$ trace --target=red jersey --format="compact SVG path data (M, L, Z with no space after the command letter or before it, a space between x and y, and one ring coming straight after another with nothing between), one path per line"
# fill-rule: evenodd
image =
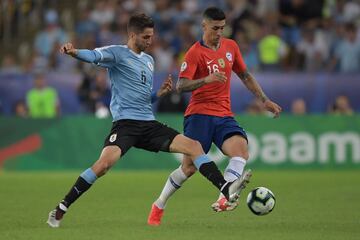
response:
M186 116L194 114L202 114L221 117L234 115L231 110L230 93L230 83L232 70L236 73L241 73L246 70L246 66L243 60L238 46L236 42L230 39L222 38L220 41L220 46L217 50L213 50L205 46L199 41L194 44L188 51L185 56L184 62L182 63L179 77L194 80L203 78L215 72L224 72L228 80L224 83L218 83L218 82L207 84L193 91L191 97L190 102L186 110L185 115Z

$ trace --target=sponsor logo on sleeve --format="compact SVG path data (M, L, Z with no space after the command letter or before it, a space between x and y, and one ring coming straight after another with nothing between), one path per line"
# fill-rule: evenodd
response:
M154 69L153 64L151 62L147 62L147 64L150 70L153 71Z
M186 71L185 70L187 67L187 63L184 61L181 66L180 72Z

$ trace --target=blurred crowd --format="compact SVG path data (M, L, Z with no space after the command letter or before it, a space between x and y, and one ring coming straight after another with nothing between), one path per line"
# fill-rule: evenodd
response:
M141 11L151 15L156 23L157 38L149 52L156 58L157 71L171 71L177 69L185 51L201 36L200 20L202 11L207 7L213 5L220 7L226 12L228 26L225 31L225 35L237 40L248 67L253 71L271 70L292 71L329 71L352 72L360 71L360 35L358 30L360 21L360 1L352 0L199 0L102 0L92 1L88 0L68 1L34 0L2 0L1 4L2 12L0 24L0 34L3 46L10 46L1 51L2 71L32 71L44 69L74 71L78 71L79 67L74 60L58 55L58 46L67 41L74 42L78 48L94 48L99 46L115 44L124 44L127 36L126 25L130 14Z
M185 52L196 41L200 39L202 33L200 24L202 11L209 6L218 6L226 12L227 24L225 36L235 39L239 45L245 61L251 72L273 71L290 72L334 72L349 73L360 72L360 0L196 0L83 0L71 1L41 0L2 0L0 4L0 38L2 47L0 53L0 73L25 73L38 74L50 71L82 73L83 81L78 90L80 99L90 111L103 110L109 100L108 86L104 90L104 76L102 72L94 73L91 66L59 54L58 47L65 42L73 42L77 48L91 49L101 46L115 44L125 44L127 36L126 27L129 16L135 12L144 12L152 16L155 22L156 38L149 52L155 59L155 71L177 73ZM305 108L300 100L293 105L297 109Z
M345 115L349 116L354 114L354 110L353 110L348 97L344 95L338 95L333 102L328 105L327 113L331 114L340 115ZM295 98L291 104L290 114L299 116L308 114L308 108L305 100L301 98ZM256 99L255 99L247 106L246 111L246 113L252 115L265 115L269 114L264 108L264 106L260 100Z
M59 98L55 89L47 85L45 77L39 73L34 79L34 86L28 91L24 100L20 100L15 103L13 111L14 115L19 117L44 118L53 118L61 115L61 110ZM96 71L95 82L93 85L89 76L85 76L83 83L78 90L78 97L86 109L86 112L93 112L97 118L105 118L111 116L108 108L111 98L111 94L106 79L106 71ZM160 99L158 104L157 111L171 113L179 112L183 113L188 105L184 95L172 91L172 93ZM328 106L327 113L337 115L345 115L349 116L355 114L348 97L345 95L338 95ZM270 113L266 111L262 102L258 99L253 99L246 108L244 112L250 115L267 115L271 117ZM309 113L306 101L302 98L295 98L291 104L290 114L299 116L308 114Z

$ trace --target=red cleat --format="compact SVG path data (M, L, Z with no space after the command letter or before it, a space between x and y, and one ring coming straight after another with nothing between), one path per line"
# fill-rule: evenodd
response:
M158 208L155 204L153 204L151 210L151 211L148 218L148 225L155 226L159 226L161 223L161 219L163 215L164 211L164 209L162 209Z
M233 202L229 202L225 197L223 197L219 199L214 203L211 205L212 209L216 212L231 211L235 209L238 205L239 204L238 201Z

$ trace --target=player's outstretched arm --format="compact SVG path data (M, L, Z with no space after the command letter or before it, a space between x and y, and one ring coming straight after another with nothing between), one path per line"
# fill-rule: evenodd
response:
M274 117L278 117L282 110L282 109L279 105L272 101L267 97L258 83L254 77L247 71L245 71L245 72L237 74L247 88L258 98L264 103L265 109L273 113Z
M76 49L73 45L72 43L66 43L60 47L60 53L69 55L79 60L91 63L97 63L102 60L103 57L102 56L100 52L95 50L81 49Z
M217 72L212 74L211 74L204 78L199 79L195 80L191 80L186 78L180 78L177 83L176 88L179 93L182 92L187 92L195 90L203 86L203 85L215 82L225 83L227 79L225 73L223 72Z

